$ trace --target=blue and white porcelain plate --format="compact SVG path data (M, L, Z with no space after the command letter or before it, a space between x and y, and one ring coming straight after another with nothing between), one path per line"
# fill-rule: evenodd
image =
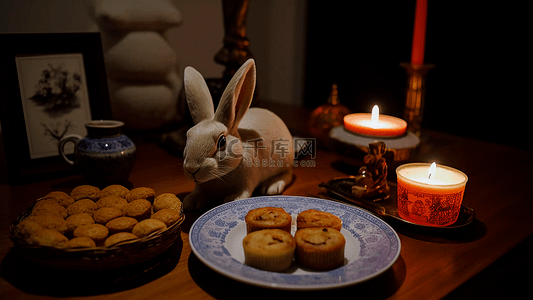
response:
M215 207L198 218L191 227L189 234L189 241L193 252L203 263L217 272L232 279L253 285L275 289L294 290L319 290L343 287L363 282L379 275L392 266L399 256L401 247L400 239L395 231L387 224L377 217L359 208L332 201L315 198L294 196L260 196L231 202ZM292 230L293 236L296 228L296 216L302 211L309 209L314 209L331 213L341 218L343 225L341 232L346 239L345 254L345 265L336 269L323 272L300 268L295 263L285 272L270 272L257 269L244 264L244 251L242 245L242 241L246 235L245 217L249 210L267 206L284 208L293 218Z

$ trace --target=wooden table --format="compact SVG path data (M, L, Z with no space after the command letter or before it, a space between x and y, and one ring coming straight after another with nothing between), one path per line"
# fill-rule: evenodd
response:
M79 176L52 179L16 186L0 185L0 299L23 299L61 297L104 299L160 299L259 298L303 295L329 297L355 297L361 299L387 298L418 299L455 298L460 296L476 298L514 292L529 276L530 270L520 266L531 266L531 235L533 231L533 203L530 193L533 165L531 152L443 134L424 131L420 148L414 161L435 161L461 169L469 176L464 199L465 204L475 209L478 219L462 230L440 233L392 224L401 238L401 255L389 270L376 278L358 285L336 290L313 292L289 292L260 288L234 281L215 272L206 266L192 253L188 240L188 230L200 213L187 213L180 241L169 250L149 263L116 278L98 279L100 275L63 272L40 268L24 261L12 250L7 226L37 198L53 190L70 191L74 186L85 183ZM193 189L193 183L185 180L182 171L182 160L154 144L138 140L138 160L130 179L132 186L151 186L157 193L170 192L182 197ZM336 154L319 149L314 160L316 166L308 168L295 168L295 180L283 194L311 196L320 193L317 176L323 181L353 172L343 165ZM112 272L101 276L113 276ZM524 278L519 272L527 274Z

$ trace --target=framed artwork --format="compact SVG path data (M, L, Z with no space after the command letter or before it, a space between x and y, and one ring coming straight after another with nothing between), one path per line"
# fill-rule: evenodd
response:
M59 155L58 144L61 138L70 134L86 135L85 122L95 119L111 119L110 104L101 41L99 33L52 33L50 34L0 34L0 42L3 46L0 51L0 122L5 164L9 183L16 184L72 172L71 166L65 163Z

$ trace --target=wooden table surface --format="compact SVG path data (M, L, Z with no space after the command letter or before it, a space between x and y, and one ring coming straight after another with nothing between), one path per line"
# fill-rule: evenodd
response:
M390 223L400 236L402 253L392 267L380 276L360 284L340 289L314 292L288 292L255 287L226 278L207 267L192 253L188 240L188 230L200 213L187 213L180 239L171 249L148 263L133 268L125 273L87 274L76 272L58 271L39 267L25 261L12 249L8 231L9 224L36 199L53 190L70 191L74 186L85 183L79 175L45 180L16 186L0 185L0 299L24 299L60 297L102 299L226 299L290 296L356 297L360 299L437 299L450 295L457 296L484 295L513 275L513 269L497 269L481 278L475 274L488 272L499 259L521 243L526 243L533 230L533 203L529 191L533 166L531 152L448 135L436 132L423 131L421 147L413 161L434 161L460 169L469 176L463 203L474 208L477 214L476 220L464 229L449 231L421 230ZM194 184L184 179L182 168L182 159L153 144L139 140L137 161L130 180L133 187L146 186L153 188L157 193L170 192L182 197L193 189ZM309 196L321 193L316 176L325 181L336 177L349 175L352 171L339 161L339 157L331 152L319 149L314 160L316 165L309 168L295 168L295 180L283 194Z

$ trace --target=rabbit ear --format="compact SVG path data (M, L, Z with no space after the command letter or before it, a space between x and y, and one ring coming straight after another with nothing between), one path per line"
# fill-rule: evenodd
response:
M187 103L193 120L195 124L207 119L213 119L214 115L214 107L211 95L207 85L202 75L197 70L189 66L185 68L184 75L184 84Z
M251 103L256 83L256 71L254 59L248 59L237 71L227 86L223 93L214 118L225 125L229 130L236 130L242 118L248 109Z

